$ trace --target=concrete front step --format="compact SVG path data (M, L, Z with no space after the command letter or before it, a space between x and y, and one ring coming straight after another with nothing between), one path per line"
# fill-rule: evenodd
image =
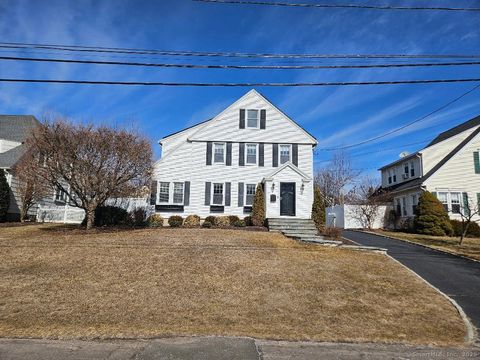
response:
M280 226L277 225L273 226L269 226L269 229L272 230L282 231L285 230L300 230L313 231L317 231L317 228L314 226L309 225L307 226Z
M288 236L292 236L299 235L297 236L308 235L314 236L318 235L318 231L316 230L312 230L294 229L290 229L292 230L284 229L286 230L282 230L281 232Z

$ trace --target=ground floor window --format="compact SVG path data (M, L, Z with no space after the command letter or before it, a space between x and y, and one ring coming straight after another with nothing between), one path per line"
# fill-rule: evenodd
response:
M452 193L450 194L451 202L451 207L452 213L460 214L461 212L461 205L460 200L461 198L460 193Z
M184 199L184 183L182 182L176 182L174 183L173 202L176 204L182 204Z
M223 203L223 183L214 183L213 186L213 193L212 204L217 205L222 205Z
M254 184L247 184L246 187L246 197L245 202L246 206L250 206L253 205L253 202L256 189L256 185Z
M169 183L167 182L160 182L159 185L159 202L162 203L168 203L169 201Z

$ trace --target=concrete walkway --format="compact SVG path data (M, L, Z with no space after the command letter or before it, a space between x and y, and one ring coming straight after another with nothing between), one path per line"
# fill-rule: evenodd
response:
M298 360L325 359L370 359L374 360L401 359L431 359L472 359L480 357L480 348L446 348L418 347L398 345L356 344L289 342L263 341L246 338L204 337L183 337L149 340L82 341L78 340L67 341L57 340L5 339L0 339L0 360L101 360L111 359L160 360L225 360L279 360L294 359Z
M432 249L395 239L358 231L352 231L344 230L343 236L362 245L382 247L387 249L388 254L405 265L423 278L453 299L460 305L471 320L474 326L480 329L480 262L472 261L468 259L442 252Z

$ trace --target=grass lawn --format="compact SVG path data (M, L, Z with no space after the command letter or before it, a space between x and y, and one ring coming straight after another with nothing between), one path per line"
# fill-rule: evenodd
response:
M466 333L464 325L453 306L449 302L402 267L381 254L296 243L276 233L209 229L174 229L84 232L51 225L33 225L21 227L0 227L0 337L50 337L71 338L112 337L117 338L180 335L218 335L247 336L270 339L331 341L374 341L453 345L461 344Z
M430 235L415 234L396 231L374 230L378 233L395 238L403 239L422 244L430 246L430 247L466 256L480 261L480 238L465 238L461 247L459 244L459 238L455 237L429 236Z

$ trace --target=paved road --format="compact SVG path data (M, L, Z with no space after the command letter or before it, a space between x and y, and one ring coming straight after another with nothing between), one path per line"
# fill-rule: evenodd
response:
M377 360L400 359L472 359L480 357L480 351L479 347L463 348L440 348L391 345L365 344L316 343L308 342L287 342L265 341L243 338L205 337L184 337L149 340L86 341L74 340L70 341L52 340L0 339L0 360L101 360L111 359L162 360L259 360L307 360L320 359L324 360L351 359L366 359Z
M402 241L362 232L345 230L343 233L344 238L350 239L362 245L386 248L388 254L408 267L446 294L457 301L475 326L480 330L480 263L456 256Z

